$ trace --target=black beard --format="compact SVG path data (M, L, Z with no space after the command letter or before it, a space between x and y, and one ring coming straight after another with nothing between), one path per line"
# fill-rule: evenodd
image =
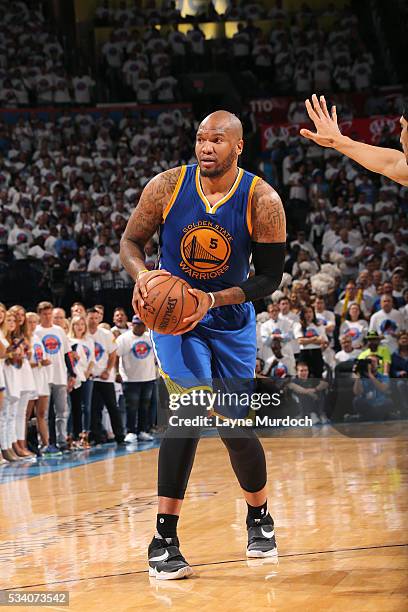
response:
M219 167L217 166L211 170L212 169L205 169L200 166L200 172L201 176L205 177L214 178L224 175L233 165L237 159L236 153L232 150L230 154Z

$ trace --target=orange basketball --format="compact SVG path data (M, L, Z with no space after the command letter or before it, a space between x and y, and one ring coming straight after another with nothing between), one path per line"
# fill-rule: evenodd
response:
M138 307L139 316L148 328L157 332L165 334L173 334L180 331L187 325L183 324L183 319L190 316L196 311L197 305L197 299L187 291L191 288L187 282L176 276L156 276L147 282L146 286L148 294L144 301L143 307Z

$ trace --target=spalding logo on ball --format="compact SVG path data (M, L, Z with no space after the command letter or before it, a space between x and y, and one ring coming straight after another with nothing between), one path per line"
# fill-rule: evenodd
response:
M139 316L148 328L157 332L165 334L173 334L181 331L187 327L183 320L191 315L196 311L197 305L197 301L195 297L189 293L190 285L182 279L176 276L164 276L157 275L147 282L146 287L148 294L144 301L143 307L137 305Z

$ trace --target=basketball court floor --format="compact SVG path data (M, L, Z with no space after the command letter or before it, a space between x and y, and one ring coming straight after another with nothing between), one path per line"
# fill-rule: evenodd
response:
M140 452L110 448L82 452L73 457L47 461L42 465L0 467L0 589L22 589L32 591L70 591L69 608L58 605L34 609L92 612L153 610L250 611L399 611L408 610L408 481L407 424L391 423L383 425L380 438L375 428L365 427L363 439L354 427L342 433L329 426L314 427L309 436L295 430L289 435L281 431L263 441L267 455L269 475L269 508L275 519L280 564L246 559L245 505L230 467L226 451L219 439L211 437L201 439L180 523L181 550L194 568L196 576L184 581L155 581L147 576L146 553L156 516L156 471L157 445L145 444Z

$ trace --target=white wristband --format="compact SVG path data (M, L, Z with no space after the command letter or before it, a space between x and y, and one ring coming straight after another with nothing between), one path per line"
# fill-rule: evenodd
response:
M211 299L211 306L210 304L209 309L212 309L214 307L215 301L215 297L213 293L212 292L208 292L207 295L209 295Z

